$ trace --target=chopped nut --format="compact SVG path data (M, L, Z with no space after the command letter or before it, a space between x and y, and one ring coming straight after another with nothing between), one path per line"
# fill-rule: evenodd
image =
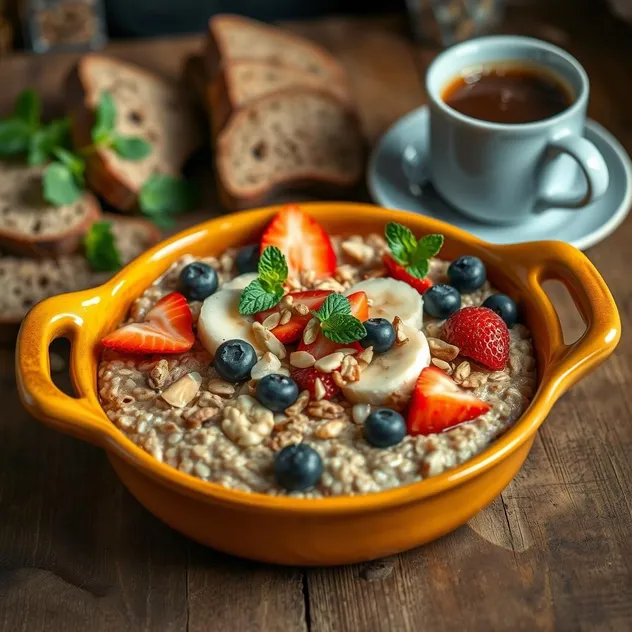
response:
M452 373L452 369L451 365L443 360L441 360L437 358L432 358L431 361L432 364L445 372L449 375L453 374Z
M337 350L339 353L343 353L345 355L354 355L358 353L356 348L342 348Z
M341 367L340 372L342 379L346 382L355 382L359 380L361 376L360 373L360 368L358 362L354 356L349 355L345 356Z
M361 369L363 370L368 367L372 360L374 355L373 346L369 346L361 352L358 356L358 362Z
M331 375L334 382L339 388L346 386L346 383L341 374L339 371L333 371Z
M469 362L463 360L456 368L454 372L454 378L455 382L459 383L468 378L471 372L471 366Z
M359 425L362 425L370 413L371 411L371 404L359 403L352 406L352 414L351 414L353 422Z
M445 361L452 361L458 356L460 351L459 348L440 339L430 337L427 339L430 350L432 356Z
M437 339L441 338L442 332L443 331L442 326L437 323L430 322L425 325L426 335L429 337L437 338Z
M335 273L335 278L339 283L344 284L351 285L354 281L356 277L356 271L355 267L348 264L344 264L337 267Z
M291 417L303 412L307 406L310 399L310 394L308 390L303 390L299 395L296 401L289 407L285 410L285 414Z
M316 279L316 273L312 270L302 270L300 273L300 280L303 286L307 287L311 287Z
M317 438L322 439L327 439L337 437L341 433L345 426L345 421L341 419L336 419L327 422L318 426L315 431L314 434Z
M280 359L286 358L286 351L285 347L276 337L272 332L265 328L262 324L255 321L252 326L254 336L259 344L265 346L266 348Z
M318 335L320 327L320 322L317 318L312 318L308 323L303 333L303 341L305 344L309 344L313 343L316 339Z
M383 267L368 272L363 275L363 278L366 279L381 278L386 276L387 274L387 268Z
M481 386L486 383L488 377L486 373L478 372L473 372L462 382L461 386L465 388L475 389Z
M235 386L227 381L220 379L211 379L207 385L207 389L210 393L225 397L231 397L235 392Z
M290 321L292 316L292 313L288 308L281 313L279 324L281 325L285 325L286 324Z
M256 393L257 381L256 379L250 379L246 384L247 390L247 394L252 396L253 397L254 397ZM280 368L279 371L281 370Z
M149 374L148 382L151 387L157 390L163 388L167 382L169 375L169 366L167 360L161 359L154 365Z
M331 291L339 293L345 292L346 287L333 278L329 278L323 280L316 284L315 289L322 290Z
M198 392L202 381L200 374L196 372L192 372L182 377L162 392L161 396L164 401L175 408L182 408L191 402Z
M262 326L267 329L273 329L279 325L281 318L281 314L278 312L274 312L267 317L262 321Z
M225 400L218 395L205 391L200 394L197 403L197 405L201 407L208 407L210 406L219 408L223 408L225 404Z
M321 400L325 397L326 393L326 390L320 378L316 378L315 382L314 383L314 387L315 395L317 400Z
M313 355L305 351L298 351L290 353L290 364L295 367L300 368L307 368L314 365L315 361L316 361Z
M307 408L307 414L312 417L319 419L334 419L340 416L345 410L337 403L325 400L320 401L314 401L310 402Z
M281 368L281 363L278 357L270 352L266 352L253 367L251 370L251 378L254 380L259 380L266 376L277 372L277 370Z
M393 325L396 335L396 346L401 346L407 343L409 339L403 330L402 325L403 324L400 317L396 316L393 321Z
M316 361L314 365L317 370L326 373L330 373L340 367L343 361L346 356L339 352L334 352L323 357Z
M272 412L260 404L253 398L247 395L240 395L235 401L223 409L223 420L221 426L227 437L242 447L247 447L260 444L263 440L271 434L274 426L274 416Z
M297 314L303 316L309 314L309 308L306 304L296 303L292 305L292 310Z
M341 248L344 253L356 262L362 264L370 262L374 258L375 253L373 248L361 242L347 240L341 243Z
M212 420L219 416L220 409L215 407L205 407L199 409L184 421L184 426L189 429L194 429L199 428L202 424Z

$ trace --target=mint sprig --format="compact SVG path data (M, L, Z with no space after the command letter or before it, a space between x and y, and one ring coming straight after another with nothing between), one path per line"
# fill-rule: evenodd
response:
M241 293L239 307L239 313L245 315L257 313L275 307L281 300L284 294L283 284L286 280L288 275L288 266L284 255L277 247L268 246L261 255L258 265L258 278L252 281Z
M116 245L115 237L112 230L112 226L110 222L94 222L84 238L84 249L87 260L93 270L103 272L113 272L119 269L122 265L121 255Z
M336 343L341 344L347 344L359 340L367 335L366 329L360 320L353 316L350 302L347 298L339 294L330 294L326 299L320 309L311 313L320 321L322 331L324 336Z
M441 249L444 241L443 234L429 234L417 240L409 229L395 222L388 222L385 228L385 237L394 260L401 265L405 266L407 272L413 276L420 279L428 275L429 268L429 259L437 255Z

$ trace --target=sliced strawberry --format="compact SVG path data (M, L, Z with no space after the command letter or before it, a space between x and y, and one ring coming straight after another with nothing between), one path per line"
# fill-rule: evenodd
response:
M193 346L195 338L192 328L193 321L191 311L185 297L179 293L173 292L161 298L147 314L144 322L127 324L107 335L102 341L104 346L123 352L144 354L163 353L168 354L188 351Z
M325 389L324 399L332 399L340 390L333 380L331 374L320 372L312 366L307 368L293 368L291 371L291 376L297 383L301 391L308 390L312 399L316 399L317 395L315 391L315 383L317 378L320 379Z
M388 254L383 254L383 262L391 277L409 284L421 294L428 290L433 284L430 278L426 276L422 280L413 276L406 271L405 267L395 261L392 256Z
M437 367L427 367L421 372L414 389L407 417L408 433L412 435L437 433L464 422L472 420L487 412L490 408L489 404L479 399L470 393L462 389L447 375Z
M269 246L277 246L286 257L290 276L294 276L302 270L310 270L314 272L317 278L333 275L336 267L336 256L329 237L325 230L310 216L305 213L296 205L288 205L276 215L264 232L261 243L261 253Z
M310 312L304 316L293 312L290 322L271 329L276 337L284 344L292 343L299 340L307 324L313 316ZM322 305L327 297L333 291L317 290L311 290L313 291L293 292L289 294L293 299L293 305L303 304L307 306L310 311L319 309ZM280 312L280 308L278 307L255 314L255 319L261 323L271 314Z
M312 343L306 344L302 339L297 349L308 352L317 359L321 358L332 353L341 348L355 348L359 353L364 349L356 342L345 344L336 343L328 338L320 331L315 339ZM351 305L351 313L362 322L366 321L369 317L369 308L367 294L361 291L352 294L347 297Z

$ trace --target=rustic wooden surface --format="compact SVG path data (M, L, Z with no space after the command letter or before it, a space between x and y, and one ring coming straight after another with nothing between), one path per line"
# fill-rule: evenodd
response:
M283 569L240 560L194 545L153 518L122 487L100 450L40 427L22 409L16 396L12 348L0 350L0 597L0 630L15 631L234 631L565 630L631 630L632 622L632 340L626 333L614 358L561 399L540 432L524 468L494 504L458 531L426 547L375 563L329 569ZM345 63L362 106L362 118L372 142L399 116L424 102L423 71L436 52L413 46L400 20L353 20L338 18L291 27L330 48ZM598 2L590 2L580 9L512 10L502 30L531 34L554 41L574 52L585 65L593 81L590 115L610 128L632 153L632 31L606 15ZM37 85L51 111L60 106L60 83L73 57L20 57L0 64L0 112L7 112L16 94L27 85ZM630 268L631 218L611 237L588 253L608 281L621 308L624 330L632 325L632 287ZM184 55L197 49L199 40L182 39L112 46L111 52L175 77ZM560 293L555 293L571 336L582 332L576 314Z

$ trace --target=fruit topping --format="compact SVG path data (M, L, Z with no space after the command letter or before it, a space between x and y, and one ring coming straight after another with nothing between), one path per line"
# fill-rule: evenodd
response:
M305 390L309 391L311 399L319 400L324 399L329 400L333 398L340 390L330 373L324 373L313 367L301 368L292 367L291 372L291 376L298 385L301 391Z
M386 408L380 408L370 413L366 419L363 426L363 434L366 441L371 445L375 447L382 448L393 446L401 442L405 436L407 429L406 422L401 414L394 410Z
M277 214L264 232L261 243L261 253L269 246L275 246L280 249L287 258L290 276L296 277L300 271L313 271L317 278L332 276L336 267L336 256L329 237L325 230L310 216L305 213L297 205L291 205L286 207Z
M487 307L465 307L454 314L443 324L444 340L450 344L459 347L461 354L470 358L494 371L499 371L504 369L508 360L510 344L510 336L507 326L500 316Z
M214 367L220 377L225 380L234 383L250 379L251 370L257 361L257 356L255 350L251 344L244 340L238 339L223 342L217 349L214 361Z
M422 294L434 284L428 277L429 267L429 259L437 255L442 247L444 239L441 234L430 234L423 237L418 241L409 229L395 222L388 222L385 229L385 235L390 251L383 256L383 261L389 273L393 278L406 282Z
M424 295L423 300L424 310L429 316L444 320L460 309L461 305L461 295L454 287L443 284L437 284L428 289Z
M296 382L292 378L279 374L269 374L258 381L256 388L256 398L262 405L274 412L282 412L291 405L294 404L299 394L299 388Z
M299 341L306 326L313 317L310 311L319 309L327 297L333 292L326 290L311 290L313 291L296 292L290 293L283 298L287 306L278 305L271 309L260 312L255 315L256 320L262 323L271 330L281 343L286 344ZM276 321L275 313L279 315L277 324L272 327L268 325Z
M299 443L285 447L276 454L274 464L274 473L276 481L280 486L289 491L304 491L314 486L320 481L323 470L322 460L318 452L308 445L303 443Z
M363 323L367 334L358 342L363 348L372 347L374 352L380 354L389 351L395 343L396 337L395 331L391 322L383 318L370 318Z
M472 420L487 412L490 408L489 404L479 399L471 393L460 388L450 377L437 367L432 366L424 369L420 374L414 389L407 417L408 433L412 435L426 435L443 431L464 422Z
M480 288L485 282L487 277L485 265L478 257L472 256L463 256L451 262L447 273L451 285L461 292L465 293L474 291Z
M238 253L235 260L236 266L239 274L257 272L260 253L260 248L259 244L251 244L241 249Z
M193 346L195 338L192 328L193 322L191 311L185 297L177 292L173 292L161 298L146 315L144 322L127 324L107 335L102 341L104 346L123 352L144 354L155 353L163 353L167 354L187 352Z
M510 297L504 294L492 294L483 302L482 306L491 309L500 316L508 327L511 328L518 320L518 307L514 300Z
M181 271L178 280L178 291L189 300L194 301L202 301L212 294L217 290L219 283L218 275L215 269L211 266L200 261L197 261L185 266Z
M288 266L284 255L277 247L269 246L262 253L258 263L258 278L250 282L242 292L239 305L239 314L248 315L270 309L279 303L284 293L283 284L288 276Z

